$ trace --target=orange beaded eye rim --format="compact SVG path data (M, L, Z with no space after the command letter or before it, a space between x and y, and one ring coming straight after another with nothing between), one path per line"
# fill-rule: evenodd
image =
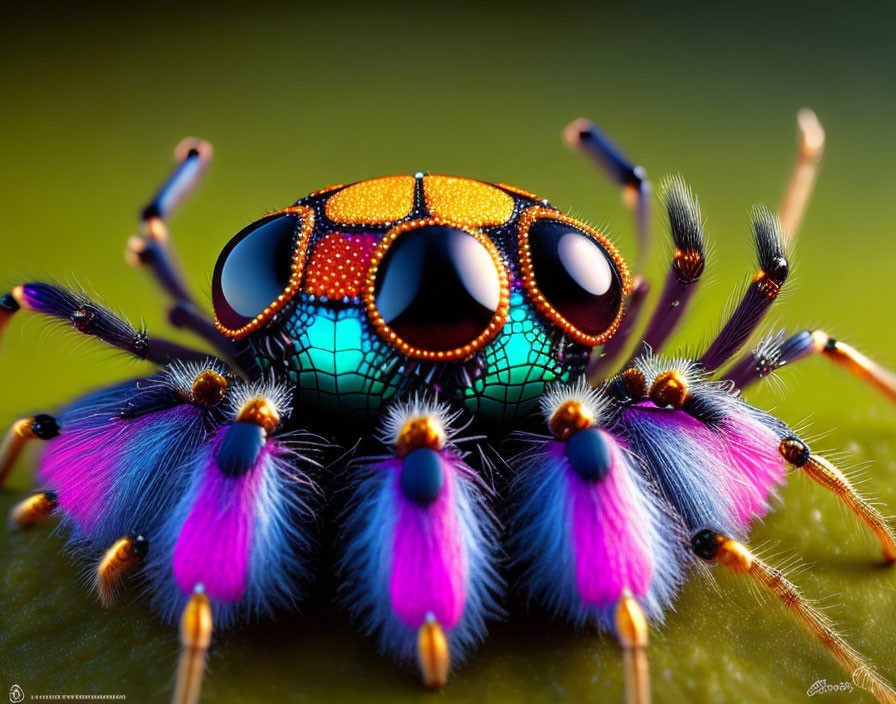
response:
M299 289L302 279L309 242L314 227L315 215L312 208L305 206L295 206L267 214L265 218L288 214L297 215L300 219L300 227L292 256L290 280L283 292L249 323L237 329L231 329L224 326L215 314L215 325L219 332L230 338L240 339L256 331L266 323L289 303Z
M522 281L529 297L539 311L575 341L589 347L595 347L608 341L617 331L624 314L624 300L631 292L633 283L627 266L616 248L603 234L571 217L549 208L534 206L521 214L518 235L518 247ZM597 242L606 253L617 269L622 285L622 300L614 319L604 331L598 334L588 334L576 327L559 312L544 296L536 284L529 240L529 231L533 224L542 219L550 219L568 224Z
M409 357L434 361L450 361L468 359L479 349L496 337L508 319L510 290L508 273L498 249L485 234L455 221L436 217L403 222L388 231L378 245L370 261L364 298L369 318L378 335L386 342ZM485 330L469 343L452 349L433 351L414 346L402 340L383 318L377 307L375 286L379 266L390 247L403 234L416 229L434 225L451 227L469 234L485 247L495 266L499 282L499 301L495 312Z

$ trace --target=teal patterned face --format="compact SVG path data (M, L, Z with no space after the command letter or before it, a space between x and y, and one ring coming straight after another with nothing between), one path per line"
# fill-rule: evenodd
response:
M526 192L467 179L418 175L375 179L319 192L250 226L234 239L219 260L214 283L217 326L254 356L263 374L286 375L295 390L295 408L308 416L317 413L365 422L392 399L415 391L432 390L496 424L508 425L530 410L549 383L582 375L592 349L608 340L618 327L631 280L618 253L602 235Z
M365 311L359 307L331 307L306 299L297 301L294 312L284 324L283 331L294 343L294 351L285 358L288 378L297 388L299 406L348 416L361 420L378 411L385 402L408 390L433 386L454 397L474 413L482 414L499 423L510 423L520 413L529 410L549 382L581 374L588 356L587 349L568 344L565 355L559 354L557 336L541 319L520 290L511 293L509 316L499 334L470 361L435 365L408 358L386 343L372 330Z

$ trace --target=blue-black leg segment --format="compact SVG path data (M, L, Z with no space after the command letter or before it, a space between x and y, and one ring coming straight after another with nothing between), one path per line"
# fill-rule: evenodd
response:
M128 262L134 265L144 265L150 268L160 286L177 302L194 302L172 249L166 222L174 210L195 187L212 157L212 146L203 140L188 138L181 142L175 150L176 166L171 174L140 213L141 231L140 236L129 239L127 254Z
M731 369L727 376L741 391L781 367L814 354L818 354L842 366L855 376L864 380L880 391L892 401L896 401L896 374L842 341L838 341L821 330L799 332L784 340L783 331L761 341L755 350L741 358Z
M106 343L125 351L138 358L162 365L177 361L207 361L211 355L169 341L149 336L145 330L137 330L126 321L92 300L85 293L71 291L51 284L35 282L18 286L0 300L0 307L7 318L21 308L44 314L70 323L78 332L92 336Z
M789 264L785 255L781 222L778 217L765 207L757 207L753 213L753 224L759 267L742 299L706 352L698 360L707 372L713 372L731 358L748 340L760 324L777 297L789 274Z
M644 167L633 164L597 125L585 118L578 118L565 129L565 140L572 146L580 150L598 164L612 181L622 188L626 205L634 214L639 245L636 273L642 270L651 245L651 197L652 188Z

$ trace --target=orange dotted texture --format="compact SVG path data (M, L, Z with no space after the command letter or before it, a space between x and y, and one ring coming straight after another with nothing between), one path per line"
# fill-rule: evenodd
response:
M414 205L415 178L411 176L391 176L372 179L353 184L339 191L329 198L326 204L325 213L330 220L343 224L366 224L373 225L390 224L409 215Z
M510 220L514 212L514 200L509 194L489 184L466 178L443 176L426 176L423 180L425 201L427 208L432 216L450 220L471 227L495 226L503 224Z
M366 279L370 260L377 246L377 236L369 233L356 234L330 233L316 243L306 268L304 290L307 294L324 297L331 300L341 300L345 298L357 298L361 296Z

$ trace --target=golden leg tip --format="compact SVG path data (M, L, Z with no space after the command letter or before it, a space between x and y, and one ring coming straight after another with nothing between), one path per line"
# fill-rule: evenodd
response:
M28 440L34 437L30 429L33 418L25 418L17 421L11 426L0 445L0 487L2 485Z
M147 248L145 238L138 236L132 236L128 238L124 254L125 261L128 265L136 268L143 264Z
M106 551L97 568L95 576L95 586L102 605L106 608L111 608L117 602L125 576L141 563L148 550L148 543L143 536L131 537L127 536L118 540Z
M646 653L648 642L648 623L640 604L627 592L617 603L615 618L617 637L621 646L625 677L626 698L627 704L649 704L651 700L649 671Z
M12 526L20 528L29 528L39 524L48 518L57 506L57 497L55 493L49 491L35 494L18 503L11 511L9 519Z
M181 651L175 688L171 704L195 704L199 701L206 660L207 651L211 641L213 625L213 619L210 602L201 585L197 585L183 612L180 625Z
M55 418L44 413L33 417L28 417L17 420L10 428L0 444L0 486L2 486L5 480L28 441L36 439L49 440L59 434L59 425Z
M879 542L885 559L889 563L896 561L896 538L885 517L861 495L857 492L843 473L825 458L812 455L802 468L805 474L814 481L837 496L866 526Z
M449 647L443 630L436 620L431 617L418 629L418 661L424 685L430 689L440 689L447 685L450 666L450 660Z
M630 595L625 595L617 604L615 618L617 633L622 645L627 648L646 647L648 639L648 627L646 617L638 602Z

